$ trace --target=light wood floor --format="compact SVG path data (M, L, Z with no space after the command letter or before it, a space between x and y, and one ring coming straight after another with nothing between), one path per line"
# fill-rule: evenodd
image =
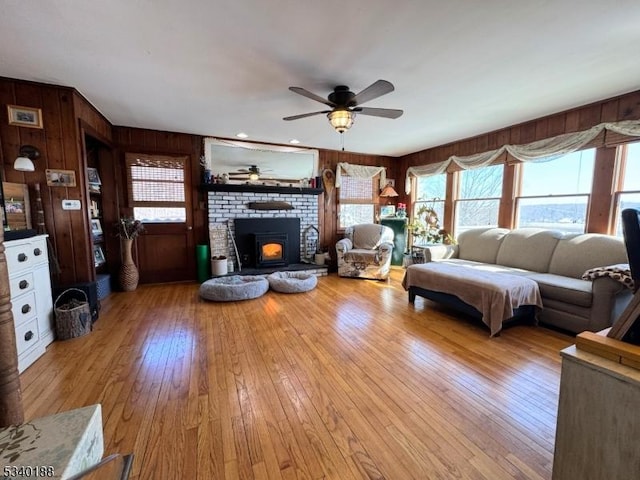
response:
M499 338L489 339L487 328L420 299L410 306L400 284L402 270L395 270L390 282L344 279L332 275L320 279L318 288L305 294L288 295L271 292L259 299L229 305L199 301L197 284L142 286L134 293L114 293L103 302L102 314L91 335L50 345L46 354L21 375L26 419L30 419L95 403L102 404L106 453L135 453L132 479L400 479L551 479L560 371L559 350L573 343L573 338L539 327L524 325L507 328Z

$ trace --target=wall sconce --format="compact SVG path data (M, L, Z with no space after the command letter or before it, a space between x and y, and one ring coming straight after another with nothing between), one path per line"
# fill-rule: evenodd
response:
M24 171L31 172L35 171L35 166L33 161L40 156L40 152L36 147L29 145L22 145L19 150L19 155L16 159L14 163L14 169L18 171Z

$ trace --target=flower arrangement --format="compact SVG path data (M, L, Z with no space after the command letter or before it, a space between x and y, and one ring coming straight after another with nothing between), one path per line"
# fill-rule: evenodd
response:
M413 222L408 225L409 230L424 243L435 243L454 244L456 240L445 230L440 227L438 215L434 208L422 205L415 214Z
M122 238L129 239L134 239L144 231L144 226L142 222L131 217L121 217L119 221L115 225L116 231L116 235Z

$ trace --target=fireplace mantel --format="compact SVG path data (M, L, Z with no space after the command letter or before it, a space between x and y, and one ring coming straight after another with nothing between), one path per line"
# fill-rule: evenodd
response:
M266 193L300 194L311 195L319 195L324 192L322 188L306 188L282 186L261 185L249 184L200 184L200 191L229 192L243 192Z

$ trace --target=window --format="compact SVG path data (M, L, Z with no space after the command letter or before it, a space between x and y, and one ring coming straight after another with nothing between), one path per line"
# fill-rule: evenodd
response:
M503 170L502 164L470 170L465 170L458 172L458 179L459 193L455 203L455 235L472 228L487 226L497 226L500 200L502 192Z
M444 204L446 196L446 173L424 177L417 177L416 182L416 198L412 212L417 212L423 205L434 209L438 215L440 222L442 222L444 215Z
M592 148L549 159L541 159L523 163L520 167L520 194L516 200L516 226L521 227L539 227L575 233L585 233L587 210L593 178L595 155L596 150Z
M134 218L143 222L152 223L177 223L186 222L185 190L184 183L184 159L164 156L143 156L131 154L126 154L127 175L129 190L129 205L133 208Z
M446 181L447 173L422 177L417 177L415 181L416 185L415 190L415 200L412 211L414 216L411 223L414 227L414 238L411 240L415 243L428 243L429 239L425 236L419 233L427 230L427 225L424 216L419 213L424 211L428 208L432 208L437 214L440 227L442 227L442 223L444 218L444 206L446 195Z
M620 218L622 210L629 208L640 209L640 142L619 146L618 156L619 168L618 188L616 188L615 232L617 236L622 236L622 228Z
M375 207L377 200L378 181L377 177L369 179L343 175L341 185L338 190L338 199L339 203L338 214L338 228L343 229L349 226L364 223L374 223L375 217Z

